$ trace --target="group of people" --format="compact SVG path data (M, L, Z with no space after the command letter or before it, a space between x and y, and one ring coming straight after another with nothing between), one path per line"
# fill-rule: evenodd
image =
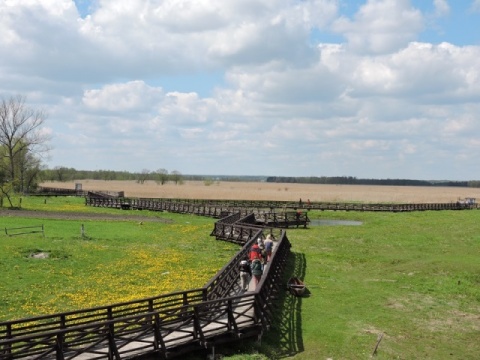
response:
M271 259L273 247L273 236L269 233L265 240L258 238L256 243L250 248L248 260L242 260L240 263L240 269L241 287L243 291L247 291L249 287L250 279L253 278L255 287L256 287L260 280L266 265Z

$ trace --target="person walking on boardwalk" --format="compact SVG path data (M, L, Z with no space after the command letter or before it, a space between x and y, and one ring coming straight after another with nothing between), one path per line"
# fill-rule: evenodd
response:
M249 286L250 281L252 276L252 271L250 265L247 260L242 260L240 263L240 270L241 290L243 291L247 291Z
M258 243L254 243L254 244L250 249L249 258L250 262L254 262L252 261L256 259L262 260L262 253Z
M262 248L263 245L264 247L264 241L260 236L257 240L257 243L260 248Z
M266 255L266 261L267 263L270 262L273 248L273 238L272 234L268 234L264 242Z
M260 281L261 277L263 273L263 266L261 260L257 258L258 259L254 259L251 264L251 269L254 281L255 289L256 287Z

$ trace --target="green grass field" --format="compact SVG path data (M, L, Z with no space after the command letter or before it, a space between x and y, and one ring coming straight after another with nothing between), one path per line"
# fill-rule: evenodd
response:
M403 213L337 212L309 212L310 219L355 220L363 223L357 226L312 226L308 229L287 230L292 246L292 255L285 280L291 275L301 276L306 283L308 296L297 298L285 292L279 297L275 325L263 336L261 344L247 340L237 347L219 348L216 353L228 354L230 359L371 359L377 340L381 337L374 359L478 359L480 349L480 212L473 210ZM13 218L2 218L2 227L43 223L45 227L45 240L39 236L0 237L0 268L2 275L0 294L0 319L29 316L34 314L120 301L175 290L180 284L182 289L203 285L238 250L237 246L216 241L209 236L213 226L213 219L164 213L149 213L153 216L171 219L171 223L124 221L84 221L87 237L80 237L80 221ZM116 210L86 208L74 198L66 204L59 198L42 203L23 199L22 206L44 210L120 212ZM48 259L33 259L28 255L43 250L52 254Z
M48 211L79 212L92 211L96 213L131 215L151 216L152 221L124 220L107 221L78 219L60 220L40 218L2 217L1 226L8 229L29 226L44 226L45 237L40 233L15 236L0 236L0 270L2 277L0 284L0 321L132 300L179 290L201 287L220 269L224 266L238 249L237 245L217 241L209 235L213 228L214 219L195 216L183 216L176 214L116 210L84 207L82 198L53 198L48 200L46 206L41 199L27 198L22 201L22 208ZM34 258L36 254L48 254L48 258ZM163 218L168 222L156 222L153 218ZM83 238L81 231L82 224L84 229Z
M277 328L272 330L262 342L263 351L271 358L279 358L291 353L295 359L366 359L371 357L378 338L383 335L374 358L381 359L479 359L480 350L480 212L475 211L457 211L398 213L324 212L311 213L310 218L353 220L363 222L362 226L318 226L305 231L296 230L288 232L294 255L291 272L303 276L311 295L304 298L285 297ZM282 334L288 338L283 341L273 342Z

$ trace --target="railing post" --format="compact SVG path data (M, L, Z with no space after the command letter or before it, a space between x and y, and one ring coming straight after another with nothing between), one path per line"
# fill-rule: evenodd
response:
M62 333L58 333L56 339L56 360L64 360L63 347L64 349L64 334Z
M154 316L154 349L157 350L161 349L162 353L165 354L166 350L166 346L160 331L160 317L158 311Z
M232 331L232 327L233 329L235 334L237 335L238 333L238 327L236 323L235 318L233 314L233 306L232 301L230 298L228 301L228 305L227 309L228 313L228 330L231 331Z
M113 320L112 308L108 306L108 330L107 328L108 334L108 341L109 345L108 356L109 360L111 359L115 359L120 360L121 358L116 345L115 340L115 329Z
M7 355L11 355L11 344L6 344L6 346L5 344L3 348L4 349L0 348L0 353L6 354ZM8 323L6 327L6 339L11 339L12 337L12 324Z
M195 328L194 334L194 338L200 340L200 344L204 347L206 347L205 337L204 336L200 321L198 306L193 307L194 321L194 330Z

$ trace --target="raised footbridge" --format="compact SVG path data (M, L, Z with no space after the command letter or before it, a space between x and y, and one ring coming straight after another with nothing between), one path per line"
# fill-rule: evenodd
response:
M478 209L480 205L475 202L459 201L444 203L357 203L335 202L315 202L303 203L288 201L214 200L192 199L166 199L156 198L152 199L136 198L127 198L107 196L101 196L86 196L86 205L126 209L131 209L193 213L199 215L221 217L221 212L233 213L239 211L243 213L267 214L279 216L286 214L293 220L295 216L304 214L310 210L353 211L398 212L448 210L465 210Z
M269 329L273 321L274 303L283 287L282 277L290 252L290 244L285 231L274 226L306 226L308 218L278 219L270 221L266 215L258 221L252 213L246 214L226 209L216 208L215 216L225 215L215 225L211 235L219 239L237 243L242 247L233 257L204 287L166 294L134 301L114 304L106 306L3 322L0 323L0 360L29 359L54 359L58 360L77 359L129 359L150 358L165 359L174 358L196 350L213 349L218 345L250 337L259 338ZM276 237L271 260L266 266L261 280L257 286L242 292L239 283L239 262L247 257L251 246L259 237L263 237L270 232ZM171 205L171 210L176 208L178 212L186 212L184 205Z

